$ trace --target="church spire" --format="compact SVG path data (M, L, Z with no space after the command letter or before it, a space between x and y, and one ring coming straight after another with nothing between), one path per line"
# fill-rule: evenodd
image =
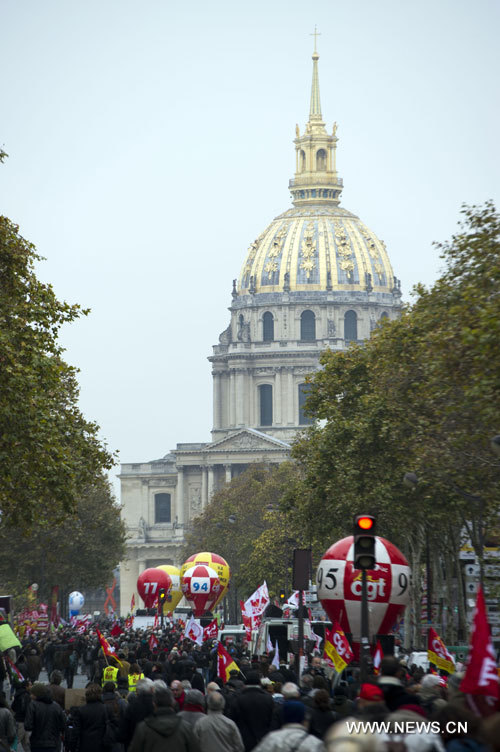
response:
M315 26L315 32L310 36L314 36L314 51L312 56L313 64L313 72L311 92L310 110L309 121L322 121L319 84L318 65L319 54L317 52L317 36L321 35L317 31Z
M335 122L331 134L327 133L322 117L319 87L318 60L319 56L317 52L316 41L319 34L315 29L314 35L313 70L309 119L301 136L298 124L296 128L295 148L296 152L296 174L289 184L293 199L293 203L297 206L309 204L323 204L328 203L338 205L343 185L342 180L338 175L336 167L337 126Z

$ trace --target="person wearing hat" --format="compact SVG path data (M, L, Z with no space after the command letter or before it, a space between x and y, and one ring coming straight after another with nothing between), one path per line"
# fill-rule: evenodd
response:
M178 712L178 716L188 723L194 728L198 722L205 713L205 697L201 691L195 689L191 689L186 692L186 697L182 711Z
M384 700L384 693L381 687L377 685L369 683L365 683L361 685L358 698L356 703L357 707L356 717L368 722L372 722L383 721L389 712Z
M284 723L281 729L268 733L254 749L254 752L280 752L283 750L294 750L294 752L323 752L324 748L323 742L319 739L308 733L305 721L305 704L299 700L287 700L283 706L283 717Z

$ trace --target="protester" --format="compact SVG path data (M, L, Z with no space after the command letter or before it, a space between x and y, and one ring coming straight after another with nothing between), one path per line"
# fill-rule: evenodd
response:
M223 715L225 704L225 698L219 691L211 691L207 697L207 716L202 717L195 725L194 730L200 746L200 752L244 752L244 746L242 738L237 726L232 720Z
M16 738L16 723L13 714L10 709L4 692L0 690L0 740L6 740L10 747Z
M231 709L231 716L237 725L243 740L246 752L250 752L271 728L273 713L275 705L271 695L260 686L260 674L252 670L247 673L246 685L236 697Z
M265 736L255 748L254 752L281 752L284 750L294 750L294 752L320 752L324 750L324 745L319 739L308 733L305 721L305 705L298 700L289 700L284 702L283 711L284 724L281 729L276 731L272 731Z
M185 702L181 711L179 711L178 716L188 723L194 728L205 713L205 699L203 693L195 689L190 689L186 694Z
M193 752L200 752L198 741L191 726L176 715L173 708L174 700L171 690L166 687L156 688L153 701L154 713L138 724L128 751L131 752Z
M65 717L60 705L53 701L48 685L37 682L31 687L31 694L32 700L28 706L24 724L26 731L31 732L30 740L31 752L55 752L59 748L61 737L65 727Z

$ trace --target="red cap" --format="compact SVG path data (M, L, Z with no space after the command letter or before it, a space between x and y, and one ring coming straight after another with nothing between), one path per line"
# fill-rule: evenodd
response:
M382 689L376 685L366 683L361 685L359 696L360 699L371 701L383 701L384 697Z

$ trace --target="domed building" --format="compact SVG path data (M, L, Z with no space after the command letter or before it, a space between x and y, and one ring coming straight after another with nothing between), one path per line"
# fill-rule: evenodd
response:
M380 318L397 318L401 305L400 283L394 276L384 243L354 214L340 206L343 183L336 169L337 124L328 133L321 112L317 53L315 49L309 119L302 134L296 125L295 151L296 169L289 184L293 206L275 218L249 247L238 279L233 281L230 323L219 339L211 357L214 393L212 442L181 444L161 459L146 463L122 464L120 477L123 513L130 535L126 559L121 566L121 614L128 612L133 592L137 604L136 579L145 568L162 564L178 564L186 525L207 505L213 492L255 462L279 463L288 458L292 437L310 421L303 410L306 393L305 376L318 368L320 353L326 348L343 351L350 343L367 340Z

